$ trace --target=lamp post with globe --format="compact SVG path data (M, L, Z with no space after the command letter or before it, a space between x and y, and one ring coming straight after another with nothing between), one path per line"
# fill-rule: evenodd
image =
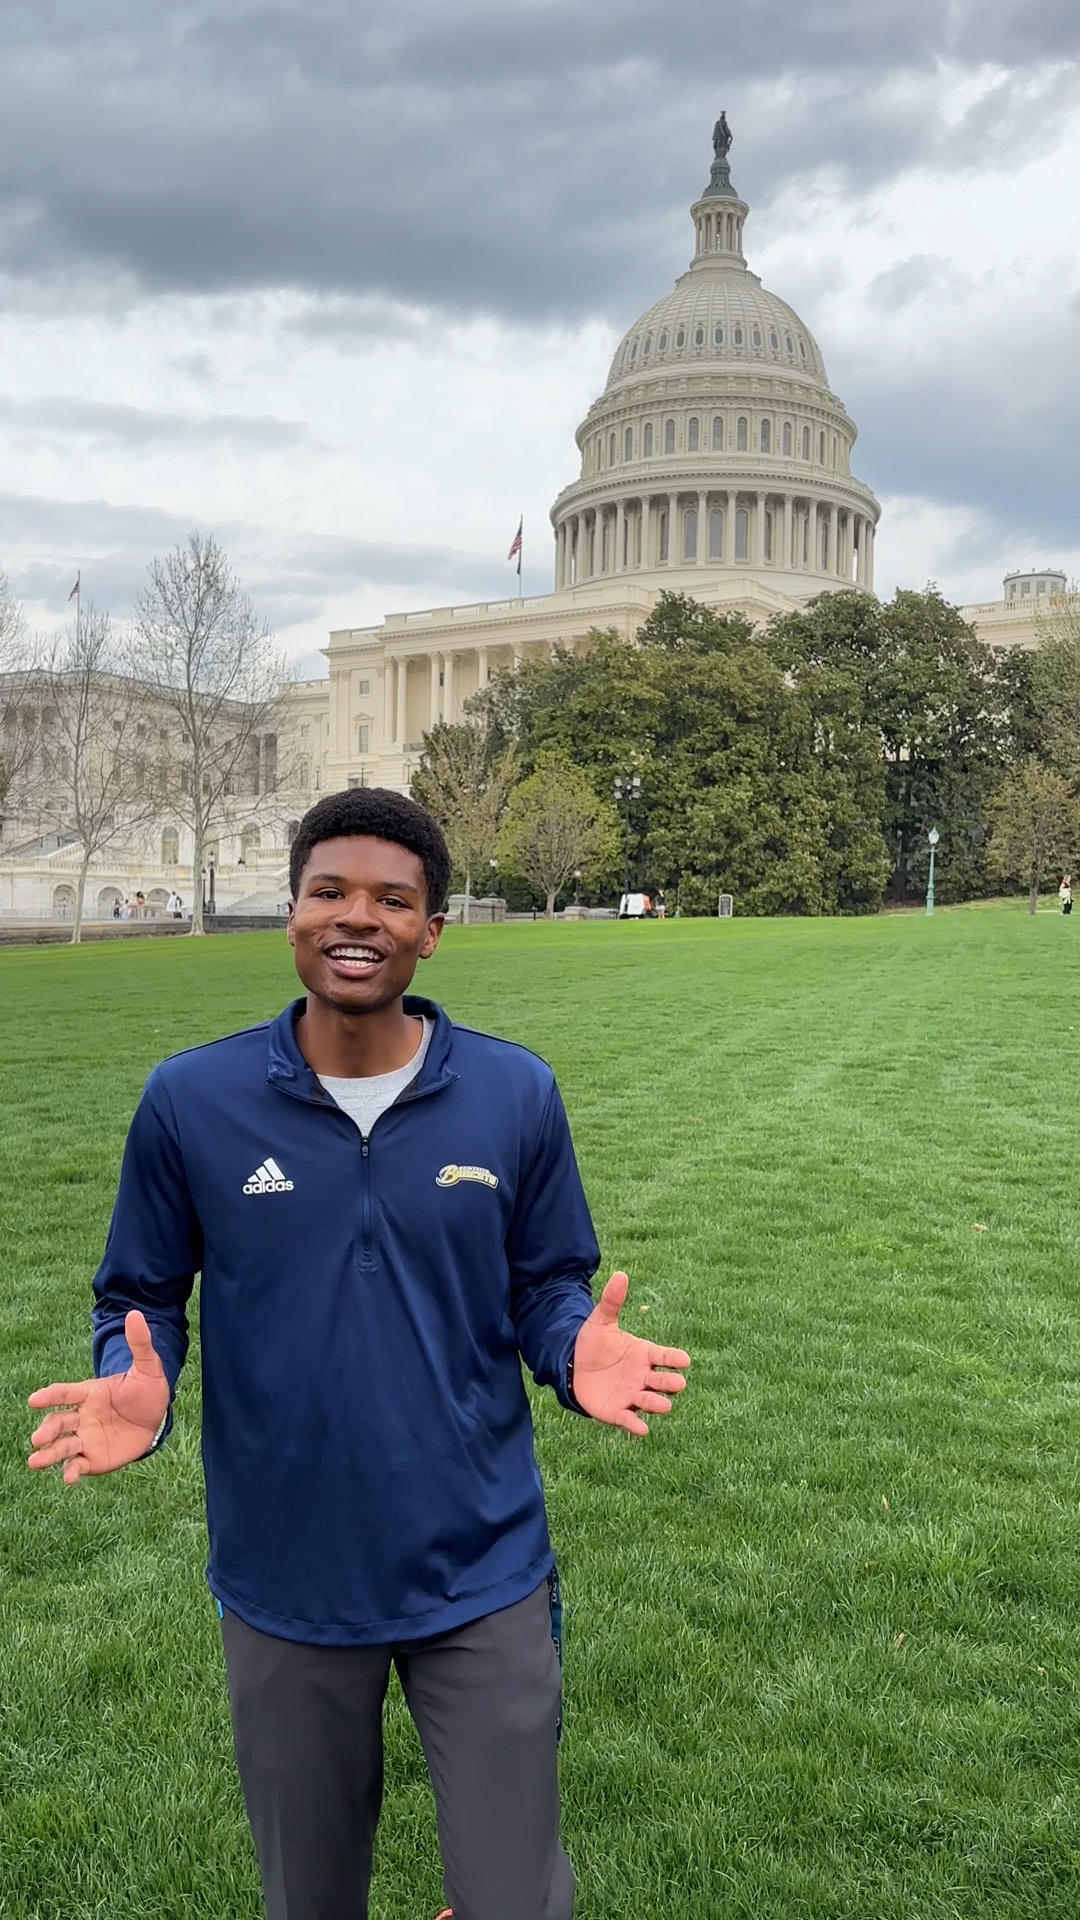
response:
M630 894L630 848L632 825L632 812L636 803L640 801L642 789L641 776L635 772L614 777L612 790L616 805L624 819L624 894Z
M934 888L935 854L940 837L937 828L931 828L928 834L928 840L930 851L930 857L928 886L926 898L926 916L933 916L934 910Z

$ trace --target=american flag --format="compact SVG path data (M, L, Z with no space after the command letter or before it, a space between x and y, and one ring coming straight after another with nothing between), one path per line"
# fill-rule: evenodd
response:
M81 569L78 574L75 582L68 596L68 603L72 599L80 595L81 587Z
M522 562L523 536L523 515L508 554L508 560L512 560L516 557L518 562L517 571L520 577Z

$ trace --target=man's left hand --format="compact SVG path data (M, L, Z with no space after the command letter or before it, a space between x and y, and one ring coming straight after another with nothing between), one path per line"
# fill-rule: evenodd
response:
M680 1350L663 1347L624 1331L618 1323L629 1289L628 1275L617 1271L608 1282L595 1309L579 1330L574 1350L573 1396L584 1411L599 1421L620 1427L639 1437L650 1431L641 1414L666 1414L671 1410L672 1396L682 1393L687 1383L682 1373L669 1370L689 1368L691 1356Z

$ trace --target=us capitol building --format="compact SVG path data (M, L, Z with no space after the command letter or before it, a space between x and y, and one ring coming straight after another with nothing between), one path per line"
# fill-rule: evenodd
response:
M466 701L498 671L578 643L597 627L632 637L665 589L683 592L713 608L761 622L829 590L874 588L874 543L881 507L851 466L857 426L830 387L821 349L800 317L749 269L743 248L748 208L730 179L731 131L723 114L714 129L710 179L691 209L694 255L675 287L629 327L614 354L605 387L576 431L581 470L553 504L554 590L542 596L388 614L380 626L333 631L327 651L330 678L289 688L284 699L282 763L295 769L288 793L257 775L214 839L218 909L267 911L286 897L287 848L296 818L319 793L364 783L407 790L427 729L462 717ZM174 885L191 898L190 838L177 822L162 820L150 834L95 861L87 891L87 915L110 912L116 896L141 890L157 904ZM77 851L32 834L19 847L10 814L0 851L0 912L64 913ZM1063 574L1010 575L1002 601L964 610L988 643L1032 645L1038 598L1066 590Z

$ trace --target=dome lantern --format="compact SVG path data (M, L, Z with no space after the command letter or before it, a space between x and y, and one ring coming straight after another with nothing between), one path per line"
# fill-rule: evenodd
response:
M734 138L723 111L714 128L713 137L714 156L709 183L690 212L695 224L696 250L693 267L715 263L730 266L733 260L744 268L746 264L742 249L743 228L749 210L732 185L728 155Z

